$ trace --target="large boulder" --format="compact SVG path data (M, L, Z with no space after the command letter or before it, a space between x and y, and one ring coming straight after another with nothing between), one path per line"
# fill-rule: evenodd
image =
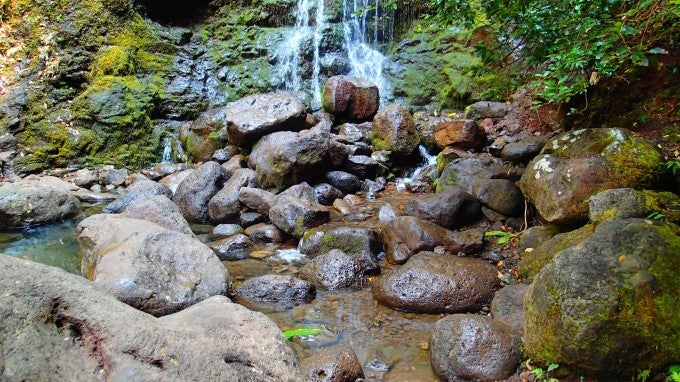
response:
M650 144L632 137L627 130L616 128L603 128L599 129L582 129L560 134L547 142L540 155L533 159L518 184L529 201L535 206L539 213L546 221L557 224L568 225L586 221L588 217L588 198L602 190L627 187L634 188L644 188L650 185L659 172L663 159L660 153Z
M340 289L349 287L361 281L363 274L361 267L357 259L338 249L334 249L326 253L314 258L302 267L299 273L299 277L329 290Z
M188 175L179 185L172 199L178 206L183 215L188 221L204 223L209 220L208 204L210 200L217 192L222 187L224 178L223 170L217 162L210 161L205 163Z
M324 111L345 120L353 122L361 122L371 120L378 110L379 104L379 90L377 86L369 81L364 79L340 75L331 77L325 82L322 102Z
M133 201L156 195L162 195L168 198L172 198L172 192L166 185L146 179L142 179L133 183L127 188L112 202L106 206L103 210L104 213L122 213Z
M526 322L524 342L528 356L537 361L563 364L576 374L606 379L631 379L641 370L649 369L653 372L676 360L680 350L680 316L676 313L680 302L680 240L675 229L668 225L656 225L645 219L621 219L598 225L593 234L582 241L557 253L552 261L536 277L526 295Z
M307 381L330 382L353 382L364 378L364 373L357 356L351 349L344 345L321 349L302 361L301 367Z
M397 104L392 104L379 111L374 118L372 128L372 145L375 150L388 150L400 155L407 155L413 152L420 142L420 138L413 119L407 108Z
M446 121L438 124L434 127L433 136L435 143L440 149L451 145L464 149L479 149L486 139L483 129L480 128L474 120L466 119L458 119L456 120Z
M383 250L381 239L379 233L375 229L358 227L336 227L334 228L316 228L308 230L300 241L298 247L301 252L312 258L325 254L333 250L339 250L355 258L360 266L360 271L369 273L379 270L378 256Z
M443 166L441 174L437 183L437 191L440 191L446 187L452 185L457 185L467 192L473 195L473 184L480 179L501 179L518 180L521 174L518 174L518 170L500 160L501 159L490 157L468 157L455 159Z
M225 105L225 118L227 127L229 143L238 146L249 146L265 135L279 131L298 131L305 128L306 114L306 107L299 98L290 93L278 92L251 95Z
M199 241L182 233L167 229L147 221L123 217L116 215L98 214L83 220L77 227L78 240L83 253L81 271L84 276L120 300L136 308L157 316L169 314L183 309L211 296L227 294L230 284L230 278L226 269L210 249Z
M308 282L289 275L283 275L270 274L248 279L239 285L235 290L235 294L238 299L252 304L263 303L269 303L277 305L281 307L291 308L295 305L309 303L314 299L316 291L314 285Z
M215 151L224 147L227 141L227 135L225 115L225 107L220 107L207 110L199 115L193 122L184 124L180 127L179 138L186 150L187 155L193 162L200 162L209 161Z
M456 314L445 317L437 322L432 336L430 348L431 354L430 359L432 367L436 375L446 381L492 381L503 380L511 376L515 372L521 356L520 347L520 336L504 323L490 318L477 315L465 314Z
M301 198L296 198L292 196L285 195L277 198L275 203L271 208L269 214L269 218L273 224L284 232L296 238L301 238L308 229L318 226L330 220L330 212L328 208L320 204L311 202Z
M328 153L330 137L330 125L322 122L310 129L296 133L288 131L275 133L265 136L254 146L248 161L248 166L257 172L260 185L264 188L274 192L278 192L292 185L311 179L324 173Z
M0 350L3 368L0 372L0 379L14 381L139 380L162 381L210 380L292 382L302 380L297 364L297 356L274 323L263 314L250 311L222 296L214 296L180 312L159 319L124 304L83 278L54 268L0 254L0 293L3 297L0 307Z
M518 186L510 180L504 179L477 179L472 186L472 195L485 206L505 216L520 216L524 208L524 198L521 191Z
M405 213L434 223L443 227L450 228L454 228L473 223L479 219L482 215L481 206L478 200L461 188L456 186L447 186L438 193L421 198L413 198L405 205Z
M640 191L629 188L623 188L619 189L612 189L606 190L592 196L588 201L589 209L589 217L591 222L599 223L622 218L645 218L649 216L657 216L665 220L678 224L680 223L680 197L674 193L668 192L657 192L649 190L642 190Z
M241 209L241 204L239 200L241 187L253 187L257 186L257 175L252 169L237 169L229 178L225 183L222 189L215 194L208 202L208 215L211 223L218 224L223 222L232 221L237 218Z
M428 313L452 313L479 310L485 305L491 302L495 289L499 283L495 267L484 260L447 255L439 255L432 252L422 252L410 258L406 264L392 272L382 276L373 283L373 294L376 300L383 304L393 308L406 311Z
M194 235L188 223L181 213L178 207L169 199L164 195L155 195L132 201L121 215L125 217L149 221L158 225L193 237Z
M80 210L80 201L68 191L58 187L54 187L39 180L25 180L14 183L0 182L0 228L12 228L50 223L75 216Z

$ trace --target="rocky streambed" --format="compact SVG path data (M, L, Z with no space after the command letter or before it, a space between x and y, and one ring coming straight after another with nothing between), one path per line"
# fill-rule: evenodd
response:
M519 104L482 102L472 105L464 116L431 117L415 114L395 103L379 110L378 88L366 81L338 75L325 83L324 113L308 114L302 102L289 92L253 95L207 112L181 132L189 157L203 159L197 165L168 164L137 172L112 168L65 170L53 176L8 177L0 186L0 217L5 230L69 219L81 213L83 204L107 201L104 209L79 216L76 230L82 277L2 255L2 347L0 369L5 379L296 380L517 380L535 377L529 369L557 362L562 376L602 379L631 377L644 370L661 374L680 355L680 322L673 311L680 301L680 236L680 201L676 192L657 190L663 183L663 158L650 143L636 138L624 129L579 129L565 132L527 128ZM402 182L421 161L417 147L437 154L436 162ZM284 339L281 329L321 329L318 333ZM3 241L16 242L17 230Z

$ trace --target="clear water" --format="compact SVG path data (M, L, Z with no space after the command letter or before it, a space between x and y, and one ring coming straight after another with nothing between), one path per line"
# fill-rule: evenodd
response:
M422 144L417 147L422 158L421 164L417 167L406 177L400 178L396 180L396 187L398 191L402 191L406 189L408 184L410 183L426 169L430 166L436 164L437 156L429 154L427 150Z

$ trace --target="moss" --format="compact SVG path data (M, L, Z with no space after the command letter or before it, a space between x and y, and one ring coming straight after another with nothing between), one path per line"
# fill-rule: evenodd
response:
M653 181L657 179L662 170L663 159L662 155L649 144L643 141L631 137L621 142L619 148L609 155L607 157L612 166L615 173L619 176L618 181L620 185L628 185L640 188L644 188L652 184Z
M662 213L667 221L677 224L680 224L680 197L673 193L669 192L658 192L647 190L643 190L642 193L644 197L644 202L646 213L657 212Z
M93 77L108 76L125 76L134 74L135 66L131 58L131 50L129 47L113 46L109 46L103 48L95 62L93 69Z

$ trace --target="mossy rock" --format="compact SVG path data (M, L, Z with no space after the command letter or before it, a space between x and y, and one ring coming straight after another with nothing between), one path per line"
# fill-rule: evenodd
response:
M680 240L677 226L666 224L656 224L644 219L620 219L598 225L592 235L556 254L553 260L539 272L526 295L525 349L528 357L540 363L556 363L568 367L574 374L610 380L631 380L642 370L651 370L653 374L672 362L677 362L680 351L680 316L676 313L680 302Z
M599 223L622 218L650 218L655 220L668 221L676 224L680 224L680 197L674 193L668 192L660 192L649 190L644 190L640 191L629 188L622 188L618 189L612 189L601 192L591 197L589 201L589 214L591 222Z

